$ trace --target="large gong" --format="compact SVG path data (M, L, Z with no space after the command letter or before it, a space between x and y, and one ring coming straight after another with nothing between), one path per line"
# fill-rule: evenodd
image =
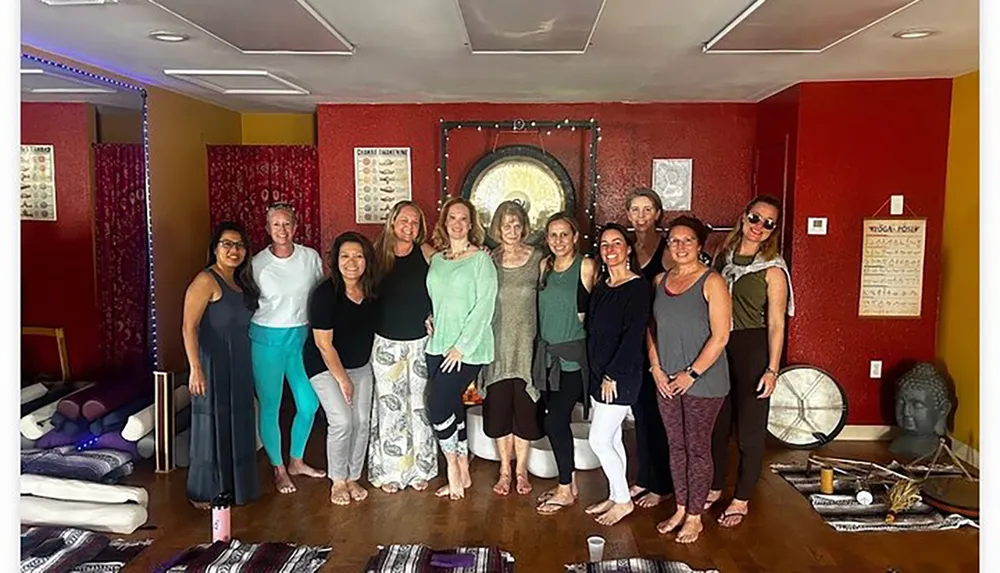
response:
M529 242L537 244L542 240L546 219L559 211L575 212L575 190L568 173L560 161L543 149L526 145L512 145L499 148L485 155L476 162L466 175L460 193L476 206L482 224L488 231L494 211L503 201L512 200L519 202L528 212L530 228Z

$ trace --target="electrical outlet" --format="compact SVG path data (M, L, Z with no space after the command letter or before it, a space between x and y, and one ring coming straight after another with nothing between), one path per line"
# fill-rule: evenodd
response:
M882 375L882 360L871 360L870 363L870 371L869 376L873 379L880 379Z

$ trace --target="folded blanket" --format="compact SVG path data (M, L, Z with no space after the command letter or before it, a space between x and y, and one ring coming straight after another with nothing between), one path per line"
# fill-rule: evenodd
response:
M76 501L64 501L32 496L20 496L19 509L21 524L85 528L94 531L131 534L148 520L148 511L146 507L131 503L111 504Z
M155 571L159 573L181 573L191 571L210 573L312 573L319 570L326 562L331 552L330 547L302 546L286 543L261 543L245 544L235 539L228 542L217 542L195 546L177 555L160 565Z
M78 480L28 474L21 474L20 479L20 492L22 496L27 495L65 501L79 501L110 504L134 503L144 507L148 505L148 493L144 488L129 486L104 484Z
M133 471L133 457L129 454L114 450L77 451L74 445L44 450L27 450L21 452L21 473L82 480L93 482L115 484Z
M60 529L38 527L31 529L21 537L21 562L20 571L36 573L70 573L75 568L95 558L109 543L108 538L94 533L77 529Z

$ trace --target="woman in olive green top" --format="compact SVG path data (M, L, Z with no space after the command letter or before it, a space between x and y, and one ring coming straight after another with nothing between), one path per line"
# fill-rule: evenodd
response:
M482 366L494 360L494 339L492 325L497 288L497 272L492 260L481 248L484 236L473 205L466 199L458 197L445 202L433 233L433 245L438 251L431 259L426 282L432 305L433 328L426 348L429 392L428 403L428 416L447 461L448 485L437 490L436 495L459 499L464 497L464 490L472 485L468 465L468 450L463 393L478 374Z
M725 483L728 460L728 443L732 425L736 426L739 461L734 497L718 521L724 527L736 527L747 513L749 499L762 467L770 397L775 387L784 343L786 310L789 317L794 311L789 270L778 251L780 203L770 196L759 196L749 203L715 259L715 267L727 282L732 296L732 328L726 348L732 389L724 402L714 427L712 446L714 478L706 503L706 509L719 500Z

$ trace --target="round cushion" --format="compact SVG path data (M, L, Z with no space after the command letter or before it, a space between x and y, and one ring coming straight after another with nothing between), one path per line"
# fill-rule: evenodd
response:
M547 437L531 442L528 463L528 472L541 479L550 479L558 476L558 469L552 449L551 445Z
M472 454L480 458L495 461L499 461L499 456L496 447L495 441L487 436L484 431L484 424L481 404L466 409L466 427L469 449Z
M570 424L574 440L574 466L576 470L592 470L600 467L600 462L590 446L588 437L590 429L590 422L575 422Z

